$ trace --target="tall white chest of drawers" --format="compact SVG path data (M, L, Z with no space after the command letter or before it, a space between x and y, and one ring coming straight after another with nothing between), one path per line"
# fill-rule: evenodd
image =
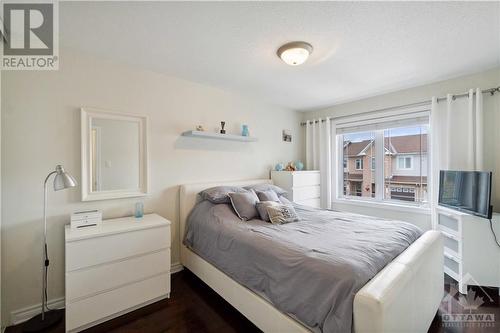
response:
M105 220L101 227L81 230L73 230L67 225L65 231L65 271L66 287L65 291L66 313L66 332L79 331L170 296L170 222L157 214L148 214L140 219L132 217Z
M320 208L320 172L316 170L307 171L271 171L271 178L274 184L282 188L287 191L287 198L290 200L299 204Z
M458 282L459 292L466 295L468 285L473 285L493 287L500 287L500 249L495 243L493 235L490 229L490 225L488 220L444 207L437 207L437 215L438 229L442 232L444 241L444 272ZM492 226L498 235L500 235L500 215L494 213Z

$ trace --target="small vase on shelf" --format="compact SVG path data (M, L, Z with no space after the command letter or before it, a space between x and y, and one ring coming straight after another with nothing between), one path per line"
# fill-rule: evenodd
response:
M244 136L248 137L250 134L249 135L249 130L248 125L242 125L242 136Z

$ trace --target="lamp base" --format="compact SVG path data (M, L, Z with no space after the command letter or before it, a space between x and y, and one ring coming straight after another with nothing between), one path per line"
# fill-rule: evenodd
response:
M32 332L38 332L43 331L55 325L60 322L63 318L64 314L64 310L52 310L45 312L44 320L42 320L42 314L39 314L24 323L23 328L23 332L27 333Z

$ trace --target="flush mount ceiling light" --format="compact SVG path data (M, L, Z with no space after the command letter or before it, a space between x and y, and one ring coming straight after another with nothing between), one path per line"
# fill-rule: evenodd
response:
M296 66L301 64L305 62L308 58L311 53L312 53L313 47L308 43L300 41L291 42L283 45L277 51L277 55L287 64L292 66Z

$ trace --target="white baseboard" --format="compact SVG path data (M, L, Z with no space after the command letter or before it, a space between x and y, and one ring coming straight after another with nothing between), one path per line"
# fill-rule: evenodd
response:
M39 313L40 313L41 303L39 303L34 305L12 311L10 315L10 321L8 325L16 325L24 322L28 320ZM65 307L65 301L64 297L53 299L48 301L48 307L52 309L61 309ZM184 268L179 262L171 264L171 274L176 273L184 269Z
M20 309L11 312L10 321L10 325L16 325L26 321L33 317L41 312L41 303ZM48 301L48 307L51 309L57 309L64 308L65 304L64 297L55 299Z
M176 273L184 269L184 268L181 264L180 262L176 262L178 263L173 263L171 266L171 274Z

